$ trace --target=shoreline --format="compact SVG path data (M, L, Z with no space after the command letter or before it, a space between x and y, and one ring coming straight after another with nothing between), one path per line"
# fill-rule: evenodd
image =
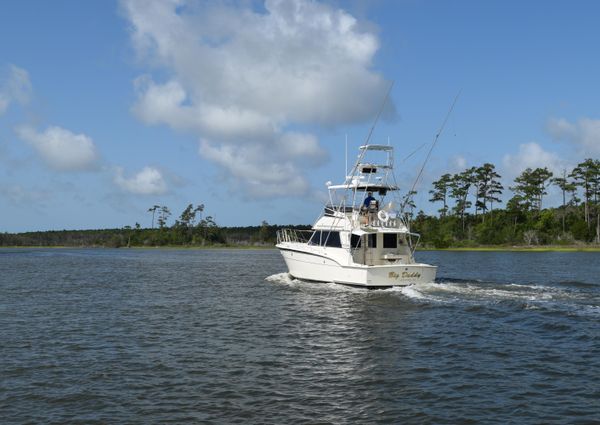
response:
M97 246L67 246L61 245L43 246L39 245L31 246L26 245L22 246L17 245L15 246L0 246L0 250L5 249L112 249L127 250L131 249L140 250L156 250L160 249L169 250L224 250L228 249L243 250L263 250L276 249L275 245L250 246L246 245L233 245L181 246L177 245L151 246L114 247L95 245ZM592 246L568 246L546 245L544 246L493 246L471 247L452 247L446 248L424 247L418 247L416 251L441 251L464 252L600 252L600 246L596 245Z
M444 251L467 252L600 252L600 246L597 245L593 246L568 246L546 245L539 246L495 246L473 247L455 247L443 248L425 247L417 248L417 251Z
M205 246L182 246L176 245L154 246L129 246L113 247L100 245L80 246L52 245L47 246L39 245L17 245L13 246L0 246L0 250L5 249L108 249L129 250L133 249L138 250L156 250L160 249L167 250L219 250L223 249L254 250L276 249L274 245L262 246L247 246L243 245L227 246L223 245Z

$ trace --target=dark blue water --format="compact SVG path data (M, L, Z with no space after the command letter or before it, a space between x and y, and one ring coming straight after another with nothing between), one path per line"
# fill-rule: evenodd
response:
M404 423L413 424L474 423L600 423L600 253L485 253L420 252L417 259L440 265L438 282L400 289L373 291L289 280L277 251L95 250L0 250L0 423Z

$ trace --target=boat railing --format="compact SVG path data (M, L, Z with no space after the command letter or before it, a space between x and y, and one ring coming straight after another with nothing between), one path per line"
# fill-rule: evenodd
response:
M281 229L277 231L277 243L287 242L291 242L308 243L311 237L314 232L313 230L300 230L285 228L287 229Z
M352 214L356 209L351 206L347 206L341 205L342 206L334 205L326 205L324 211L324 215L329 216L335 216L340 214L345 215Z

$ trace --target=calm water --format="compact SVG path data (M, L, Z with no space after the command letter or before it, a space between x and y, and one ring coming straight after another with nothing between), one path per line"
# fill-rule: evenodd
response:
M600 423L600 253L476 253L420 252L417 259L440 265L438 282L401 289L372 291L289 280L278 251L80 250L2 250L0 257L0 422L5 423L285 423L556 423Z

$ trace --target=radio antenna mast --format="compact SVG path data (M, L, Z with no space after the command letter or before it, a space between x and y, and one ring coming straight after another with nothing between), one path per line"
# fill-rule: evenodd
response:
M365 146L368 145L375 127L377 124L385 106L390 96L390 94L394 84L394 81L391 81L390 85L381 105L379 110L372 125L365 141ZM358 159L352 170L352 175L354 175L356 171L358 165L364 157L366 150L362 150L358 157Z
M389 97L394 84L394 81L392 81L384 99L374 121L372 126L369 132L364 145L368 145L375 127L386 104Z
M345 171L344 180L346 180L348 176L348 136L346 132L345 139Z

